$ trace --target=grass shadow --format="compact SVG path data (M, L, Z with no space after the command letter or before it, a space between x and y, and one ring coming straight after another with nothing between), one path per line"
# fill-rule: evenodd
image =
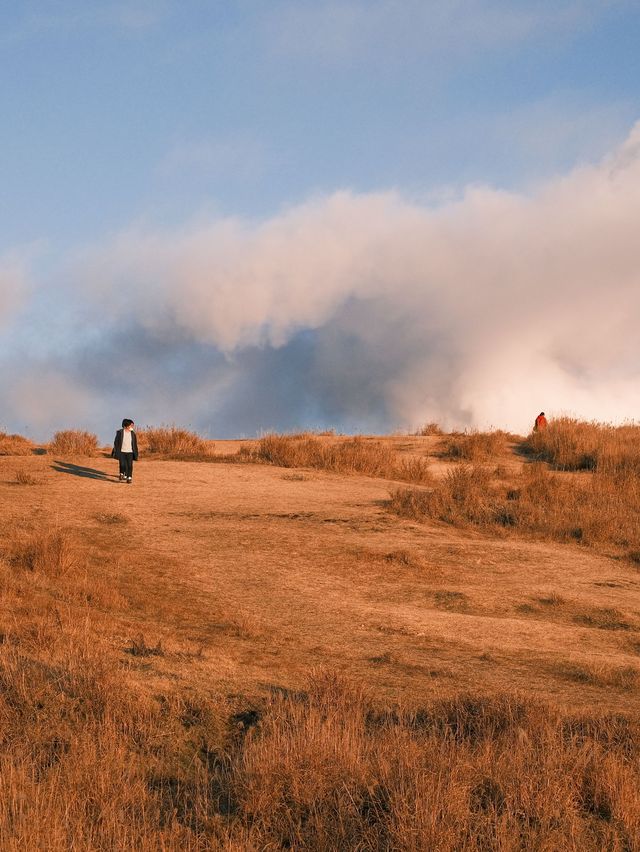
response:
M512 450L514 455L525 464L530 464L538 462L546 462L541 453L535 451L529 444L529 438L525 438L512 444Z
M83 478L87 478L104 481L112 481L113 477L99 470L63 461L56 461L51 466L55 471L77 476Z

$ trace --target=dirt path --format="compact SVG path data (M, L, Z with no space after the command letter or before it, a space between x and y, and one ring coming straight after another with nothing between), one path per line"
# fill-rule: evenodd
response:
M132 487L114 481L114 462L103 458L65 460L43 456L0 459L1 532L5 538L44 524L75 528L91 553L92 563L129 601L114 623L113 651L118 654L130 636L142 632L150 643L161 639L170 652L139 664L139 675L152 687L177 679L197 690L260 691L273 686L296 687L310 666L329 665L361 676L386 695L411 701L459 690L514 688L577 706L629 709L638 703L639 694L619 673L640 663L640 573L632 566L574 546L487 537L441 525L420 525L399 520L385 509L390 484L380 480L240 464L141 461L137 466ZM37 481L35 485L16 485L16 470L28 471Z

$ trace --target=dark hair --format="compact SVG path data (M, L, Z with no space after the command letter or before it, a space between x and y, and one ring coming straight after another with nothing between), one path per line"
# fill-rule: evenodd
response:
M134 421L128 418L124 418L122 422L122 428L126 428L129 426L134 424Z
M545 412L541 412L539 416L545 416L544 413Z

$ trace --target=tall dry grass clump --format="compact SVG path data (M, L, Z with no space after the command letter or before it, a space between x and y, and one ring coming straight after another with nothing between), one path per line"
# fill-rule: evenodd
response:
M536 455L538 459L549 462L555 469L569 471L587 470L613 474L626 472L636 476L640 475L640 425L630 424L619 426L595 422L588 422L566 417L551 420L546 429L531 434L523 445L525 449Z
M49 452L64 455L90 456L96 453L98 449L98 440L95 434L80 430L63 430L55 433L48 446Z
M32 453L34 449L34 443L19 434L9 434L0 430L0 456L17 456L28 455Z
M640 551L640 480L625 473L593 473L586 479L565 477L547 470L543 463L525 465L521 474L509 485L492 479L488 471L480 467L464 465L449 472L429 490L396 489L391 493L390 508L400 515L418 520L434 519L461 526L469 524L500 531L511 530L564 541L571 540L590 545L612 545L629 554Z
M10 561L13 566L51 577L59 577L69 574L77 573L81 566L82 558L77 543L72 535L66 530L51 528L32 534L26 541L14 543L10 555Z
M342 440L321 440L317 437L305 434L297 435L270 434L261 438L251 456L252 460L289 468L312 468L343 473L354 473L403 481L430 482L430 474L427 459L413 457L404 460L391 446L379 441L371 441L358 437Z
M418 520L432 518L456 525L473 524L482 525L490 523L495 519L495 500L490 489L491 481L490 473L483 468L464 465L448 471L442 479L434 483L432 488L421 490L402 488L396 489L392 492L390 505L393 511L402 516Z
M428 436L441 436L445 433L437 422L428 422L419 428L414 434L417 436L427 437Z
M137 431L139 449L149 454L155 454L177 458L190 458L212 455L212 445L194 432L172 426L169 427L150 427Z
M15 482L20 485L36 485L39 480L26 470L17 470L15 476Z
M454 434L447 438L443 451L443 457L456 461L475 462L482 461L501 454L506 450L507 441L513 437L501 430L486 432L472 431L459 434Z
M276 698L270 703L260 725L252 730L228 767L233 803L248 848L343 849L373 850L392 849L420 852L427 850L489 850L635 848L640 841L640 823L637 818L640 744L638 724L619 717L569 718L533 702L506 695L490 697L463 696L438 703L412 713L376 712L360 689L327 675L313 678L306 698Z

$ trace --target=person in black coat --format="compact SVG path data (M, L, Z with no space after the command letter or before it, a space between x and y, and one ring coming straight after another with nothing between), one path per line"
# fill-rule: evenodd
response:
M117 458L119 462L119 481L125 481L130 484L132 484L133 462L138 460L138 450L137 439L134 429L133 431L134 424L133 420L126 418L122 420L122 428L116 432L113 449L111 454L112 458Z

